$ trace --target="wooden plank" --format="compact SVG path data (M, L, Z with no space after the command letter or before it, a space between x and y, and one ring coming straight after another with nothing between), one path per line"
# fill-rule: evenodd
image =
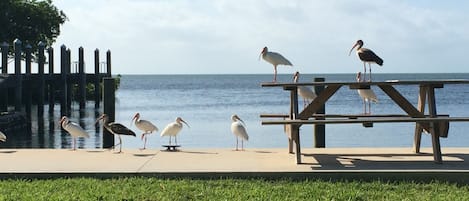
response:
M306 124L343 124L364 123L368 122L379 123L401 123L424 122L469 122L469 117L437 117L429 118L431 117L413 118L405 118L393 117L391 118L370 118L348 119L337 119L315 120L317 119L303 120L298 119L296 120L278 120L262 121L261 124L264 125L271 125L294 124L299 124L297 125Z
M295 145L295 149L296 159L297 164L301 164L301 150L300 141L299 126L297 125L291 125L290 129L292 140L293 141ZM289 92L291 92L290 119L293 120L297 119L298 115L298 97L297 88L295 87ZM293 148L289 148L290 152Z
M385 85L389 86L402 85L426 85L433 86L436 88L440 88L444 85L449 84L469 84L469 79L448 79L444 80L392 80L377 82L367 82L366 85ZM286 88L295 86L320 86L339 85L344 86L342 85L353 86L358 86L361 84L354 81L348 82L312 82L294 83L288 82L290 83L261 83L261 87L282 87Z
M420 153L421 137L423 131L423 127L418 123L416 123L415 131L414 135L414 139L413 148L415 153ZM425 104L427 93L428 88L427 86L423 86L421 85L419 89L418 107L419 113L420 111L423 115L424 114Z
M310 117L325 105L326 101L333 95L337 92L337 90L343 85L328 85L324 90L322 93L318 94L318 95L299 115L299 119L307 119Z
M434 160L437 163L442 163L441 149L440 142L440 138L439 140L440 134L439 125L436 121L431 123L432 127L431 132L432 140L432 144ZM435 98L434 89L433 87L429 87L428 90L428 94L427 99L428 97L428 102L429 114L431 118L433 118L437 115Z

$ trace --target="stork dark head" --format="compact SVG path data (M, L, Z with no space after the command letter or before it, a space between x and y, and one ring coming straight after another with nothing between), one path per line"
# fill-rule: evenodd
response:
M360 49L363 45L363 41L361 40L356 40L358 41L354 44L349 53L349 57L353 49L357 46L359 47L356 49Z

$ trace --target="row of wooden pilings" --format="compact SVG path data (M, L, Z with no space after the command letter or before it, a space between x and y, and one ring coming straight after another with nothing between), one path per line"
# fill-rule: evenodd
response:
M54 73L54 50L51 46L46 50L45 44L41 42L38 44L37 65L37 74L32 74L32 54L30 44L23 45L21 41L17 39L13 44L14 74L8 74L8 63L9 44L5 42L0 45L2 56L2 75L5 83L0 83L0 87L3 91L0 102L0 111L8 111L8 105L14 105L14 111L23 111L23 106L26 113L30 113L33 97L32 93L34 89L38 89L35 94L34 100L38 106L38 116L42 116L43 112L44 101L48 99L49 112L53 112L56 99L56 91L60 91L59 99L61 107L61 114L65 115L70 114L73 85L77 85L79 90L75 99L79 104L80 109L84 109L86 104L86 85L91 82L94 86L94 96L95 108L99 108L100 100L100 82L103 77L111 77L111 51L106 51L106 63L101 63L99 59L99 49L94 50L94 60L95 70L94 74L85 74L84 50L82 47L78 48L78 61L74 64L78 64L78 72L72 73L71 50L64 45L60 46L60 74ZM45 52L47 51L48 69L48 74L45 74L44 67L46 63ZM8 89L14 88L14 98L8 97ZM100 72L100 67L105 64L106 70L104 73ZM24 58L25 72L21 73L23 57Z
M31 107L33 103L37 105L37 113L38 119L43 119L45 101L48 101L48 108L49 114L53 114L55 103L60 102L60 115L70 115L72 106L72 100L78 102L80 111L85 110L87 99L86 95L87 91L86 86L89 84L94 85L94 103L95 109L100 108L101 97L104 97L104 112L108 114L110 121L114 121L115 81L111 76L111 52L107 50L105 62L100 62L99 51L97 48L94 52L94 74L85 74L84 47L78 47L78 61L72 63L71 50L64 45L60 46L60 73L56 73L54 69L54 50L52 47L46 48L46 44L40 41L37 45L38 49L37 56L35 60L37 64L37 73L32 73L33 63L33 56L31 44L24 44L17 38L12 45L14 52L10 53L10 44L4 42L0 44L1 60L0 89L0 113L15 111L13 112L26 113L27 118L31 118ZM109 135L103 139L103 147L109 147L115 140ZM13 60L14 73L8 73L8 66L11 56ZM101 83L104 79L104 89L101 95ZM48 64L48 74L45 73L45 65ZM22 64L25 65L24 72L22 72ZM77 68L73 73L73 67ZM75 97L73 91L77 92Z

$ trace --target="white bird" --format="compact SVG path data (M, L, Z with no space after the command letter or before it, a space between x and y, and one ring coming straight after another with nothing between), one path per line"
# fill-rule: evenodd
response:
M317 97L316 93L313 90L313 89L306 86L297 86L297 91L300 96L303 97L304 107ZM294 73L293 78L294 83L298 83L298 82L300 74L298 71Z
M113 148L118 145L120 145L120 148L118 153L121 153L122 151L122 144L121 135L127 135L134 136L135 138L136 134L133 131L123 125L119 123L112 122L108 122L109 120L108 116L106 114L102 114L96 121L97 124L101 119L103 122L103 127L108 130L111 134L116 135L117 135L119 139L119 143L114 145L112 148Z
M364 114L371 114L371 102L373 102L377 103L378 101L378 99L376 95L372 89L371 88L369 89L358 89L357 91L360 96L363 100L364 108ZM357 75L356 80L357 78L357 82L363 82L363 80L361 76L361 72L358 72ZM368 113L367 110L367 102L368 104Z
M165 136L169 136L169 145L171 145L171 138L173 135L175 139L175 143L177 146L177 138L176 138L178 134L182 129L183 127L182 123L186 124L190 129L190 127L181 117L177 117L175 121L167 125L163 130L160 135L161 137Z
M261 55L264 60L270 63L274 66L274 77L273 82L276 82L277 76L277 66L280 65L285 65L292 66L292 63L280 54L275 52L269 52L267 47L264 47L260 55L259 56L259 60Z
M232 133L236 136L236 151L238 151L238 138L241 138L241 150L244 150L243 143L243 141L248 141L249 137L246 130L245 125L243 120L239 118L236 114L235 114L231 116L232 121L231 128Z
M143 149L146 149L147 135L152 133L154 132L158 132L159 129L153 124L149 121L140 119L140 114L138 113L136 113L133 118L132 120L138 129L144 132L145 133L142 133L141 139L144 140L144 144Z
M5 142L7 139L6 135L0 131L0 141Z
M358 40L354 45L350 51L349 54L350 55L353 49L357 46L358 46L357 51L356 51L359 58L364 64L364 76L366 76L366 63L370 64L369 65L369 79L367 80L371 81L371 63L375 63L381 66L383 65L383 60L372 51L371 50L366 48L362 48L363 44L363 42L362 40Z
M73 140L73 150L76 150L76 138L79 137L89 138L89 134L78 124L69 120L67 116L63 116L60 120L59 122L63 129L69 133L72 136Z

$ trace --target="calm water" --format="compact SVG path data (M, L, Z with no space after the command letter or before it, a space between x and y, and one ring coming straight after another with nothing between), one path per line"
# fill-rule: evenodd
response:
M226 148L235 146L235 139L230 130L231 115L236 113L246 122L250 140L245 147L267 148L274 147L287 147L287 139L281 126L261 126L259 115L263 113L288 113L289 93L279 88L262 88L259 83L271 81L272 75L268 75L122 75L120 88L116 93L116 121L130 127L131 119L136 112L140 112L142 119L150 120L162 130L165 126L179 116L188 122L191 128L184 127L178 138L178 142L185 148ZM412 147L414 124L399 123L401 124L375 124L373 128L365 128L358 124L326 126L326 147ZM39 121L33 113L32 135L21 135L13 136L7 133L8 142L0 145L4 147L21 147L70 148L71 140L68 134L61 131L57 124L60 106L56 104L56 110L52 116L47 114ZM444 88L436 90L438 113L456 116L469 116L469 85L448 85ZM90 134L91 138L79 140L79 148L101 148L102 130L94 125L95 118L102 110L94 110L94 102L87 102L87 110L79 111L77 102L73 104L71 119L81 124ZM344 87L326 103L326 112L332 114L344 113L357 114L362 112L362 103L356 91ZM455 79L469 79L469 74L375 74L373 78L377 81L384 80ZM469 123L451 123L449 138L442 138L442 146L464 147L469 145L467 133ZM372 106L373 114L403 114L402 110L397 106L378 88L373 88L380 101ZM324 75L301 75L300 82L312 81L314 77L324 77L328 81L355 81L355 74L326 74ZM418 86L398 86L398 90L416 105ZM133 125L131 128L138 133L138 137L123 137L124 148L141 148L140 132ZM302 147L311 147L313 143L312 126L302 126ZM161 138L158 133L149 136L148 147L159 148L168 142L168 138ZM290 82L292 75L279 75L279 82ZM431 142L428 135L423 135L423 146L430 146Z

